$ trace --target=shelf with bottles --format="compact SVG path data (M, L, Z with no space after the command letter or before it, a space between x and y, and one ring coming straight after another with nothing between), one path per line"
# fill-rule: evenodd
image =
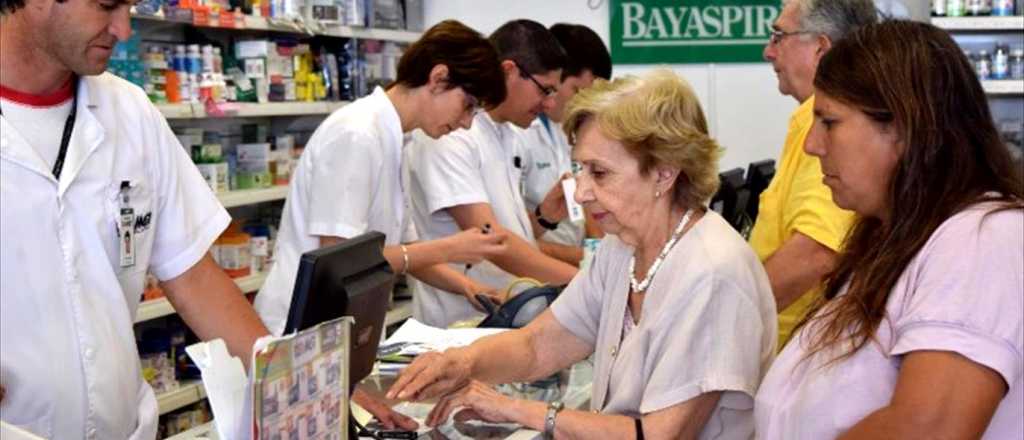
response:
M163 15L153 15L133 13L132 18L140 21L169 24L189 25L203 28L224 29L246 31L257 31L290 34L301 36L314 36L379 40L403 43L410 43L420 39L422 32L399 29L374 28L320 23L316 22L312 24L300 18L290 19L278 19L245 15L240 18L236 17L229 24L216 22L197 23L167 18Z
M980 31L997 30L1021 30L1023 13L1020 0L931 0L931 7L932 23L937 26L949 30L976 30Z
M368 93L374 84L390 82L403 49L399 43L357 39L296 38L292 36L196 32L192 26L182 26L172 29L142 26L133 22L134 35L116 46L108 70L142 87L167 119L191 119L325 115ZM347 33L375 35L387 30L352 30Z

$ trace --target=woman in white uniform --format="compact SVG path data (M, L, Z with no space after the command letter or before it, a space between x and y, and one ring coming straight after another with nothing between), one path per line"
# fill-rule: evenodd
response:
M705 206L717 188L718 145L707 134L706 121L691 87L669 71L658 71L641 78L627 77L610 82L598 81L571 101L564 128L574 144L573 158L581 167L575 199L586 207L607 234L590 266L576 276L550 309L525 328L485 338L468 347L423 355L403 372L387 397L416 400L443 396L427 420L428 426L444 423L456 407L468 408L466 415L492 422L513 422L558 438L659 438L746 439L753 437L753 395L773 356L776 328L774 301L764 269L748 244L720 217ZM511 399L474 380L497 383L531 380L547 376L593 355L595 363L590 411L562 410L561 404Z
M397 275L409 273L442 289L472 298L477 294L487 294L492 288L476 282L442 264L450 262L473 263L503 250L504 234L489 234L476 229L433 241L403 245L402 240L408 224L404 211L405 199L401 170L403 135L417 128L434 137L440 137L459 127L468 127L478 106L494 106L505 97L504 79L494 48L477 32L456 21L444 21L431 28L405 52L398 65L396 81L385 90L378 87L372 94L334 112L314 132L297 166L284 210L275 253L276 260L263 287L255 298L255 307L271 333L279 335L284 331L300 258L303 253L371 231L379 231L386 235L385 257Z

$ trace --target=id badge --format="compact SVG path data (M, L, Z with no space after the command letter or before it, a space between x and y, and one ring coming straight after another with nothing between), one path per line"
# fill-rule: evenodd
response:
M121 268L135 266L135 249L134 230L135 216L134 209L130 207L127 193L129 185L123 181L121 191L121 204L118 221L118 229L117 246L119 250L119 260Z

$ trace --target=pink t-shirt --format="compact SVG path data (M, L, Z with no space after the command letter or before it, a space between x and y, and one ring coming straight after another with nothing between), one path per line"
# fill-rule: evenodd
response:
M999 373L1010 387L983 436L984 439L1024 438L1024 393L1022 383L1024 340L1024 210L1003 211L983 217L993 205L984 203L961 212L944 222L910 263L893 288L887 304L887 316L876 333L878 343L869 343L845 360L829 365L824 364L833 357L819 354L805 360L808 334L815 326L804 326L795 340L780 353L762 383L755 400L756 433L759 439L832 439L846 431L868 415L889 403L896 384L903 355L912 351L935 350L956 352Z

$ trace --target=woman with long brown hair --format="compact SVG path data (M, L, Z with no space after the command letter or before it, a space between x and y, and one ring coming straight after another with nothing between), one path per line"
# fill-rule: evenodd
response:
M836 204L859 214L834 271L828 278L824 298L810 311L793 343L787 345L769 371L757 395L755 410L758 436L766 439L887 438L1022 438L1024 434L1022 381L1024 341L1024 187L1019 166L1013 163L994 126L984 93L960 47L945 32L927 24L903 21L891 21L867 26L841 41L821 60L815 80L815 123L804 149L818 158Z

